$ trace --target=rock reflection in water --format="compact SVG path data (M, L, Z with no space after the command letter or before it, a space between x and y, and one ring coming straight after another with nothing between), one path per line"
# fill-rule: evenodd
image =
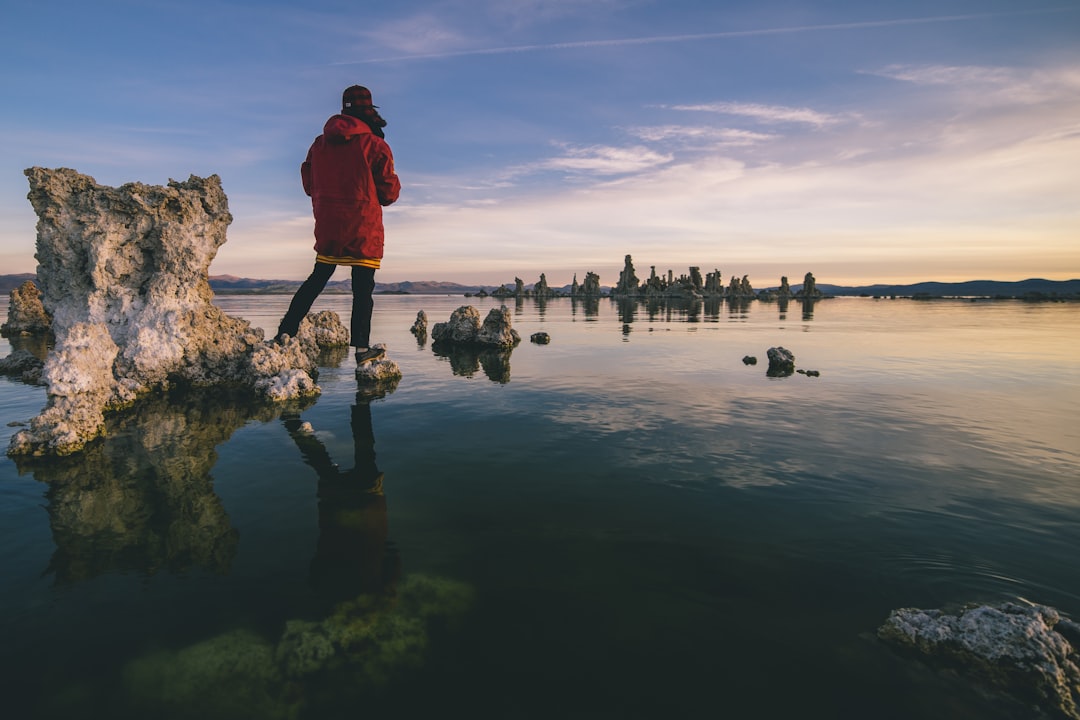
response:
M252 418L270 421L284 409L280 405L252 404L249 393L239 395L218 391L191 391L146 398L128 412L115 414L109 418L105 437L87 447L80 456L67 458L16 458L20 472L32 472L35 479L48 484L47 507L56 548L48 568L58 583L78 582L110 572L135 572L150 575L160 571L181 572L197 567L226 574L236 552L238 535L213 487L211 471L217 460L216 447Z
M269 636L238 628L176 650L156 650L129 663L122 672L124 702L141 715L161 718L216 717L242 718L351 717L402 671L423 667L436 627L440 633L455 627L472 603L473 589L461 582L425 576L402 577L398 552L390 542L384 476L377 466L371 402L395 391L397 382L361 388L351 408L350 422L354 445L354 463L350 469L340 469L312 427L296 412L282 414L282 422L318 480L319 537L309 580L320 600L316 613L285 620L280 636Z
M579 297L575 296L571 298L571 312L572 316L576 317L579 304L581 306L586 319L595 321L599 315L599 311L600 297L590 296Z
M504 384L510 382L510 364L511 348L491 347L437 342L432 345L432 352L438 357L448 359L454 375L472 378L482 368L485 375L493 382Z
M44 361L47 357L49 351L54 344L55 340L51 334L30 334L26 335L13 335L7 338L12 350L12 351L25 350L31 353L40 360Z

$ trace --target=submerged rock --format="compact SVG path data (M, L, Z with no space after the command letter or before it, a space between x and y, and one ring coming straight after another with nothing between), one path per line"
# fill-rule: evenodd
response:
M551 338L549 334L545 332L539 332L533 333L530 337L530 341L537 344L550 344Z
M414 576L402 582L395 593L385 595L367 594L341 604L325 619L289 619L277 641L247 630L233 630L174 651L157 651L128 664L123 673L125 695L132 708L148 717L260 718L322 717L323 702L340 709L343 694L354 698L359 708L367 691L385 686L398 672L422 665L430 649L432 628L452 628L471 606L473 593L469 586L451 580Z
M314 380L319 341L339 342L339 332L329 330L326 316L315 321L295 339L279 344L263 344L263 332L244 320L228 316L213 304L207 273L232 219L218 176L169 182L167 187L130 183L118 188L99 186L92 178L68 169L27 169L31 190L28 196L39 218L37 244L38 278L43 306L52 314L56 346L46 361L41 377L48 388L47 406L28 429L13 435L8 454L71 454L102 432L105 412L128 405L144 394L179 384L203 386L225 383L243 386L274 400L311 396L320 392Z
M296 717L300 706L299 699L283 697L282 678L275 665L273 644L250 630L236 629L173 652L159 651L133 662L125 669L123 678L128 701L134 710L144 713L146 717L167 718L197 717L208 718L257 718L269 720L286 720Z
M1077 625L1062 618L1054 608L1006 602L996 606L967 607L955 614L933 609L929 610L906 608L893 611L877 632L879 639L903 649L915 652L929 660L959 670L984 684L1025 702L1035 702L1046 713L1059 718L1080 719L1080 657L1067 636L1077 637Z
M51 330L52 319L42 304L40 291L32 281L28 280L10 292L8 319L0 328L0 335L6 337L14 335L23 335L46 334Z

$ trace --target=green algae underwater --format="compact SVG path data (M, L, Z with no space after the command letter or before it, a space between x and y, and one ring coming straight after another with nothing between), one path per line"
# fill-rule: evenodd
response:
M1080 617L1080 584L1071 562L1080 536L1080 447L1075 422L1080 370L1075 354L1080 314L1069 304L838 299L784 311L777 305L582 304L566 299L509 305L524 342L508 354L440 353L408 332L419 309L436 323L464 303L487 310L490 300L426 296L377 297L373 333L404 371L396 388L358 387L349 358L329 356L320 369L321 397L301 404L263 405L222 390L157 397L109 419L108 435L71 459L0 461L0 655L6 717L331 718L469 713L481 717L1025 718L1033 711L882 646L873 633L892 609L1026 598ZM0 377L1 443L44 405L44 389ZM215 303L267 330L274 327L290 298L222 296ZM821 373L777 378L741 360L775 345L790 349L799 368ZM348 297L321 302L347 321ZM550 334L549 346L527 342L539 330ZM0 357L23 340L0 340Z

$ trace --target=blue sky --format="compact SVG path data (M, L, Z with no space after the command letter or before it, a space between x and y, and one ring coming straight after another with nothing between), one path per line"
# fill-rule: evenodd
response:
M640 276L697 266L766 286L813 271L820 283L853 283L1080 277L1080 4L1074 0L799 1L611 0L403 0L396 2L236 0L5 3L0 38L0 273L34 272L34 223L23 168L72 167L109 186L220 174L235 219L210 273L267 278L302 278L313 263L310 203L300 187L298 166L348 84L366 84L382 110L404 188L399 203L386 212L387 251L379 281L436 280L493 284L545 276L555 286L594 270L611 285L629 252Z

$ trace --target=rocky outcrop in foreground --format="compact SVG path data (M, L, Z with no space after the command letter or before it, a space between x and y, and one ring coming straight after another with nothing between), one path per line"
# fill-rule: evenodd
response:
M37 276L43 307L52 315L56 346L45 363L41 378L48 389L47 406L28 428L14 435L7 453L12 455L71 454L102 432L105 412L129 405L142 395L177 385L207 386L224 383L243 386L273 401L319 394L314 378L320 342L348 333L329 328L337 317L322 316L284 343L263 343L263 332L246 321L228 316L213 304L207 273L232 219L218 176L169 182L167 187L130 183L118 188L100 186L92 178L69 169L32 168L26 171L31 190L28 197L38 215Z
M943 611L908 608L893 611L878 631L878 638L899 648L917 653L931 662L955 669L992 688L1026 703L1034 703L1048 716L1080 720L1080 660L1075 643L1080 642L1080 625L1062 618L1056 610L1050 607L1007 602L997 606L968 607L953 615Z

